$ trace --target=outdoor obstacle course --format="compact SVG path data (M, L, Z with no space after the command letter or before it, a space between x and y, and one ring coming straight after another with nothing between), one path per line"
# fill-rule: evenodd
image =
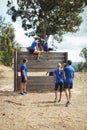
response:
M49 53L42 52L41 55L41 61L39 62L36 61L35 56L36 55L31 54L28 52L15 52L14 57L14 91L18 91L20 88L20 84L21 80L20 75L20 67L22 63L23 59L23 58L27 58L28 60L27 66L28 68L28 78L27 87L27 91L36 92L36 91L38 92L42 92L53 91L54 89L54 83L53 76L49 74L49 72L53 72L53 71L57 66L58 63L65 63L67 61L68 57L68 53L66 52L47 52Z

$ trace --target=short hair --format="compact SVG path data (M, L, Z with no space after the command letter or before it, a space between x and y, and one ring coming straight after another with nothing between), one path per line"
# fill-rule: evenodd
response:
M36 40L40 39L40 37L38 36L34 36L35 41Z
M70 60L67 61L68 65L72 65L72 61Z
M27 60L25 57L23 60L23 62L24 64Z

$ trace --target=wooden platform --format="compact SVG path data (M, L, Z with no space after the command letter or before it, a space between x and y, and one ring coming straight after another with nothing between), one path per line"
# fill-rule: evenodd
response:
M29 71L30 73L28 77L27 91L38 92L42 92L53 91L54 89L54 85L53 76L46 75L47 72L51 72L56 68L58 63L65 63L67 60L68 56L67 52L54 52L44 53L46 52L41 53L41 58L40 56L41 61L39 62L38 63L35 57L35 55L31 54L28 52L15 52L14 61L14 91L18 91L20 88L20 67L22 63L23 59L23 58L27 58L28 59L28 63L27 65L28 69L28 73ZM34 74L36 75L32 75L32 73ZM44 74L44 75L42 74L43 72ZM39 72L39 76L38 74Z

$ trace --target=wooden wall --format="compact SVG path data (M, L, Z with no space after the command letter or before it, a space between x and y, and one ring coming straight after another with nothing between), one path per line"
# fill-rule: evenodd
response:
M44 92L53 91L54 89L54 83L53 76L46 75L47 72L51 72L52 71L57 67L57 63L63 63L67 61L68 54L66 53L68 52L54 52L44 53L46 52L41 53L41 61L39 62L36 61L35 56L36 55L31 54L28 52L15 52L14 59L14 91L18 91L20 88L20 79L21 81L20 74L20 67L22 63L23 59L23 58L27 58L28 59L28 63L27 65L29 74L28 79L27 87L27 91L36 92ZM34 75L31 74L33 73ZM38 74L39 72L39 76Z

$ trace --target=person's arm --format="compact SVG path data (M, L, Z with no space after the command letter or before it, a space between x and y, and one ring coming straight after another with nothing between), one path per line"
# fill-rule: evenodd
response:
M44 43L46 44L46 47L48 51L48 42Z
M25 70L23 68L22 73L23 77L24 75L25 80L27 80L26 73L25 75Z
M72 76L73 80L74 78L74 73Z
M65 71L63 75L64 80L66 80Z
M38 42L36 45L36 50L39 50L38 46Z
M56 74L54 73L53 72L54 82L56 82Z
M41 50L43 53L44 49L43 47L41 43Z
M75 76L74 72L75 74L75 69L73 67L73 73L72 77L74 80L74 74Z

